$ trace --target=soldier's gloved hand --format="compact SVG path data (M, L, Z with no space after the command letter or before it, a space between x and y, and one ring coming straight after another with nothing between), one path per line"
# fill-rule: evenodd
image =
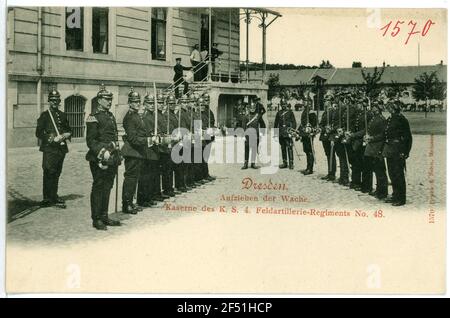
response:
M104 152L104 157L103 155L104 160L109 160L111 156L110 152L107 150Z
M67 132L66 133L62 133L64 134L62 135L64 139L66 139L70 137L71 135L71 133Z
M61 141L62 140L62 136L60 135L56 136L53 140L56 144L57 143Z

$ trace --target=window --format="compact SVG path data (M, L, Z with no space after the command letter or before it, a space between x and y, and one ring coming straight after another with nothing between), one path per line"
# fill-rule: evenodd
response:
M108 8L92 8L92 45L94 53L98 53L107 54L108 52Z
M79 7L66 7L66 13L65 34L66 50L83 51L83 43L84 37L83 33L84 33L83 29L84 25L84 9Z
M161 60L166 60L166 30L167 8L153 8L152 13L151 45L152 59Z
M85 107L86 99L82 96L77 96L73 95L66 98L64 102L64 111L67 117L69 124L72 129L72 137L77 138L84 137L85 123Z

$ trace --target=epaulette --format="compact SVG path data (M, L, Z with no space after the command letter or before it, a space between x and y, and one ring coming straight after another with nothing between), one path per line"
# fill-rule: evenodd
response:
M98 122L97 117L96 119L95 114L91 114L87 117L86 122L87 123L91 123Z

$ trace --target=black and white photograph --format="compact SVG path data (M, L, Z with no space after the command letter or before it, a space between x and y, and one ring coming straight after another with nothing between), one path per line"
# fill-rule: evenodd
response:
M52 6L6 4L5 72L6 293L226 293L439 294L445 292L446 226L447 8L275 7L202 7L190 2L181 7L133 6L123 3L107 6L70 2Z

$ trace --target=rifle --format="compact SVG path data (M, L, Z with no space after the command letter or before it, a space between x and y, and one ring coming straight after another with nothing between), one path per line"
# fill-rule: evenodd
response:
M156 137L158 133L158 107L157 96L156 85L154 81L153 84L154 98L155 108L155 112L154 116L155 124L155 131L154 133Z

